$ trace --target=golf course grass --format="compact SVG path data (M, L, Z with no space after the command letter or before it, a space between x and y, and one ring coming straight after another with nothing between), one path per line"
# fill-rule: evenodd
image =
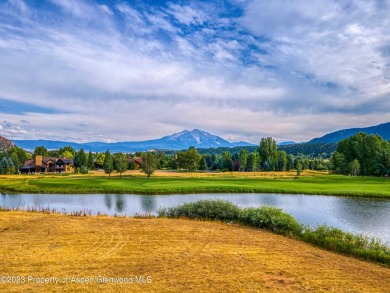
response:
M31 212L0 211L0 276L7 276L0 284L0 292L276 292L389 292L390 268L329 252L290 238L270 233L262 230L219 222L156 218L144 219L85 216L81 217ZM59 281L56 285L54 277Z
M276 172L268 173L264 172L244 173L237 172L231 173L192 173L158 172L149 179L138 171L129 171L120 178L116 173L110 178L101 172L85 175L27 175L5 176L0 177L0 191L4 193L53 193L74 194L99 193L136 194L175 194L198 193L275 193L308 194L377 197L390 198L390 178L341 176L312 172L303 173L300 177L290 172Z

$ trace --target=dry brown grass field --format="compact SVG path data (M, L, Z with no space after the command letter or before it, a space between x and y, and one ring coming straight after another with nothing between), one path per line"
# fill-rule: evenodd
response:
M0 215L0 275L25 277L25 284L4 284L0 282L0 291L5 292L151 292L363 292L389 292L390 276L389 268L328 252L298 241L260 230L218 222L153 218L149 219L103 217L79 217L54 214L2 211ZM121 277L125 278L132 277L132 283L99 283L95 281L91 283L71 283L72 275L76 278L93 278L99 276L110 278ZM59 284L37 284L37 279L28 279L28 275L34 278L57 277ZM144 277L141 283L140 275Z

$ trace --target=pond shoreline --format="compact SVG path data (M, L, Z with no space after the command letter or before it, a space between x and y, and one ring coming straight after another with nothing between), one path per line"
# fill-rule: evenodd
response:
M365 233L390 243L390 231L384 227L390 226L390 201L386 199L362 197L347 197L319 195L313 195L258 193L213 193L191 194L192 193L170 195L164 194L155 195L119 194L43 194L21 193L23 194L4 195L0 196L0 205L6 208L35 209L53 209L59 211L73 212L88 211L95 215L100 214L133 216L137 214L149 214L156 215L160 208L174 207L181 204L202 200L219 199L231 202L242 208L248 207L273 206L284 210L305 225L313 226L325 224L356 233Z

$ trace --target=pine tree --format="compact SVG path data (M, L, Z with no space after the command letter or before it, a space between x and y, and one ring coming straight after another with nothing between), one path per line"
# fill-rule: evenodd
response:
M88 169L93 169L94 167L94 159L91 151L90 152L89 150L87 163Z

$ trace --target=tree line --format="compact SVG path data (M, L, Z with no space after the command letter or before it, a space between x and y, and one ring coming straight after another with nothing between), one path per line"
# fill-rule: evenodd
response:
M373 134L369 135L362 132L342 140L338 143L336 151L333 153L331 161L333 172L337 174L343 174L370 176L389 176L390 172L390 143L378 135Z
M270 137L260 139L259 145L251 151L244 147L240 148L239 152L224 151L220 154L214 153L202 153L194 147L190 147L189 149L171 153L161 152L138 152L134 154L118 153L111 154L109 150L104 153L86 153L83 148L78 151L69 146L55 150L48 150L43 146L37 147L31 155L19 147L13 147L4 152L0 152L0 174L15 174L27 159L34 158L37 154L46 157L60 157L73 159L76 173L86 173L94 169L102 169L110 176L112 172L117 171L120 175L127 170L133 170L139 167L149 178L156 169L184 170L189 172L198 171L236 171L243 172L266 171L284 171L297 170L297 174L304 170L328 170L336 174L343 174L371 176L388 176L390 172L390 143L377 135L368 135L364 133L359 133L339 142L330 160L321 156L314 158L308 156L287 154L282 148L277 146L276 141Z
M320 158L312 159L302 156L287 155L285 151L279 151L275 140L269 137L261 140L260 145L251 152L245 148L241 148L240 151L232 154L227 150L221 153L223 154L207 153L202 154L192 146L187 150L179 151L171 154L163 152L137 152L133 154L117 153L111 154L109 150L104 153L92 153L90 150L87 154L82 147L78 152L72 146L66 146L57 150L48 150L43 146L36 147L32 155L20 148L15 147L5 152L0 153L0 174L11 174L18 173L18 169L22 166L27 159L33 159L38 155L45 157L57 157L73 159L75 173L85 174L94 169L103 169L110 177L111 173L115 171L121 174L127 170L133 170L137 168L135 160L138 158L139 168L150 177L156 169L161 169L184 170L189 172L210 170L213 171L230 171L251 172L263 170L264 171L288 171L294 169L302 170L306 169L319 170L327 170L329 166L328 162Z

